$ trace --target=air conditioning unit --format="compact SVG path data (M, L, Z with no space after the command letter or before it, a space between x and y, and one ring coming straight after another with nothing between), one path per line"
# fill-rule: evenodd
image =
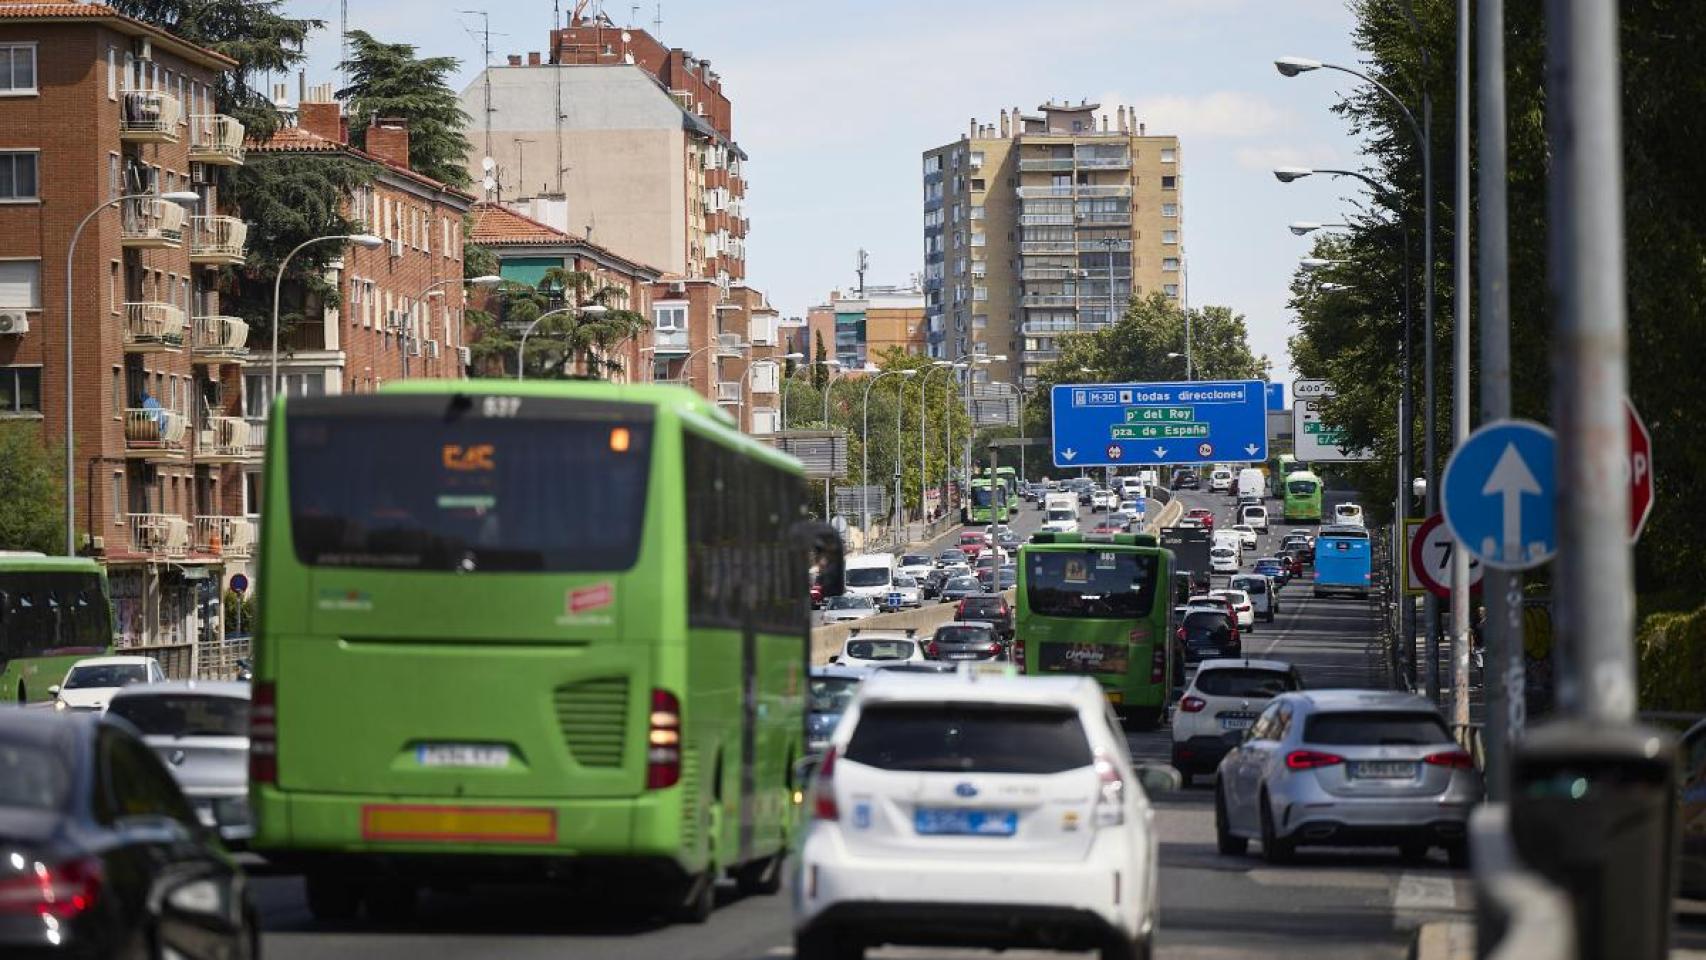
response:
M682 281L676 281L670 283L669 288L671 294L686 294L686 284Z
M465 346L456 348L459 363L463 366L466 367L471 365L471 352L470 348Z
M28 314L23 311L14 310L0 311L0 335L21 335L29 332Z
M151 40L146 37L138 37L133 40L132 45L132 52L135 58L141 60L152 60L152 49Z
M404 328L407 322L407 312L400 310L388 310L386 313L386 325L388 329L395 331Z
M411 338L407 340L408 346L408 355L418 357L422 355L422 348L421 341L417 338Z
M404 241L400 238L393 238L390 242L390 253L391 257L396 258L402 257L404 253Z

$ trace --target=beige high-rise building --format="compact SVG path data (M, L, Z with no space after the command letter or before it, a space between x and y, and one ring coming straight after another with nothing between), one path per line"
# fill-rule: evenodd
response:
M1106 115L1097 103L1041 104L1038 116L1002 109L997 123L981 124L974 118L959 140L923 153L925 290L930 355L954 360L971 353L1006 357L1006 361L977 366L979 378L1032 386L1040 369L1059 355L1059 337L1065 333L1093 330L1111 323L1131 297L1161 292L1182 302L1185 290L1179 138L1152 134L1123 106Z

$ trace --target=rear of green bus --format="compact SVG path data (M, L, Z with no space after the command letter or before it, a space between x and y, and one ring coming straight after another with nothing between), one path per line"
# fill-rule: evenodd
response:
M1018 513L1020 505L1017 470L1013 467L997 467L995 471L995 477L999 482L999 486L1002 491L1009 516Z
M606 890L707 905L716 871L752 861L779 863L794 814L790 763L802 754L806 566L769 536L762 557L734 541L715 544L723 554L690 558L688 497L698 497L698 540L714 540L727 514L752 523L780 520L754 508L778 475L798 486L797 466L760 482L730 466L763 456L792 465L730 429L715 410L685 390L602 383L410 382L373 395L288 400L273 412L265 491L250 774L258 851L304 870L317 916L351 915L363 897L398 901L396 886L487 878L587 880ZM722 617L701 618L698 599L721 598Z
M1169 595L1173 579L1172 554L1147 535L1117 534L1106 538L1064 533L1038 533L1020 549L1018 564L1016 635L1028 675L1081 674L1096 677L1119 714L1137 729L1152 729L1160 723L1171 694L1175 651Z
M1283 518L1289 523L1308 522L1319 523L1322 516L1322 481L1316 474L1306 471L1296 471L1286 476L1284 483Z
M0 551L0 702L42 702L52 699L49 688L60 683L76 660L109 652L113 635L113 618L105 570L93 559Z
M971 481L968 500L962 514L962 521L969 524L992 524L1005 517L1005 511L1000 502L1003 496L1003 492L994 480L987 478L976 478Z

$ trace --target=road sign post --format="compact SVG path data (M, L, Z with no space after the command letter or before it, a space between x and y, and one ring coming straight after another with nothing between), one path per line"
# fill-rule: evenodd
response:
M1420 590L1429 592L1441 598L1449 597L1451 590L1451 565L1455 551L1459 548L1439 513L1417 523L1408 547L1408 568ZM1471 557L1470 580L1472 590L1479 590L1484 568L1479 558Z
M1321 419L1319 409L1321 402L1334 396L1326 380L1298 380L1293 385L1294 401L1292 406L1293 426L1293 453L1302 463L1364 461L1375 459L1371 450L1348 450L1342 446L1342 431Z
M1496 569L1528 569L1547 562L1558 548L1554 506L1558 491L1556 471L1556 441L1553 432L1543 425L1517 420L1502 420L1483 425L1460 444L1446 465L1441 488L1442 515L1451 532L1470 554Z
M1051 397L1053 463L1060 468L1135 465L1197 465L1218 462L1259 462L1267 458L1266 385L1260 380L1242 381L1056 385Z

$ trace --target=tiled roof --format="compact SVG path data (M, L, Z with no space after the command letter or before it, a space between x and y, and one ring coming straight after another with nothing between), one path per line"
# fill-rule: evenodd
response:
M519 213L497 203L479 202L472 209L473 220L471 242L486 246L513 244L527 245L585 243L582 239Z
M0 0L0 19L23 20L112 20L120 22L129 32L147 35L172 44L180 50L191 51L208 62L221 65L225 70L235 66L236 61L226 56L183 39L158 26L123 15L109 5L97 3L41 3Z
M474 197L457 187L447 184L368 152L295 126L279 127L266 141L248 140L247 149L252 152L332 153L341 152L356 158L379 164L397 175L411 179L426 186L472 201Z

